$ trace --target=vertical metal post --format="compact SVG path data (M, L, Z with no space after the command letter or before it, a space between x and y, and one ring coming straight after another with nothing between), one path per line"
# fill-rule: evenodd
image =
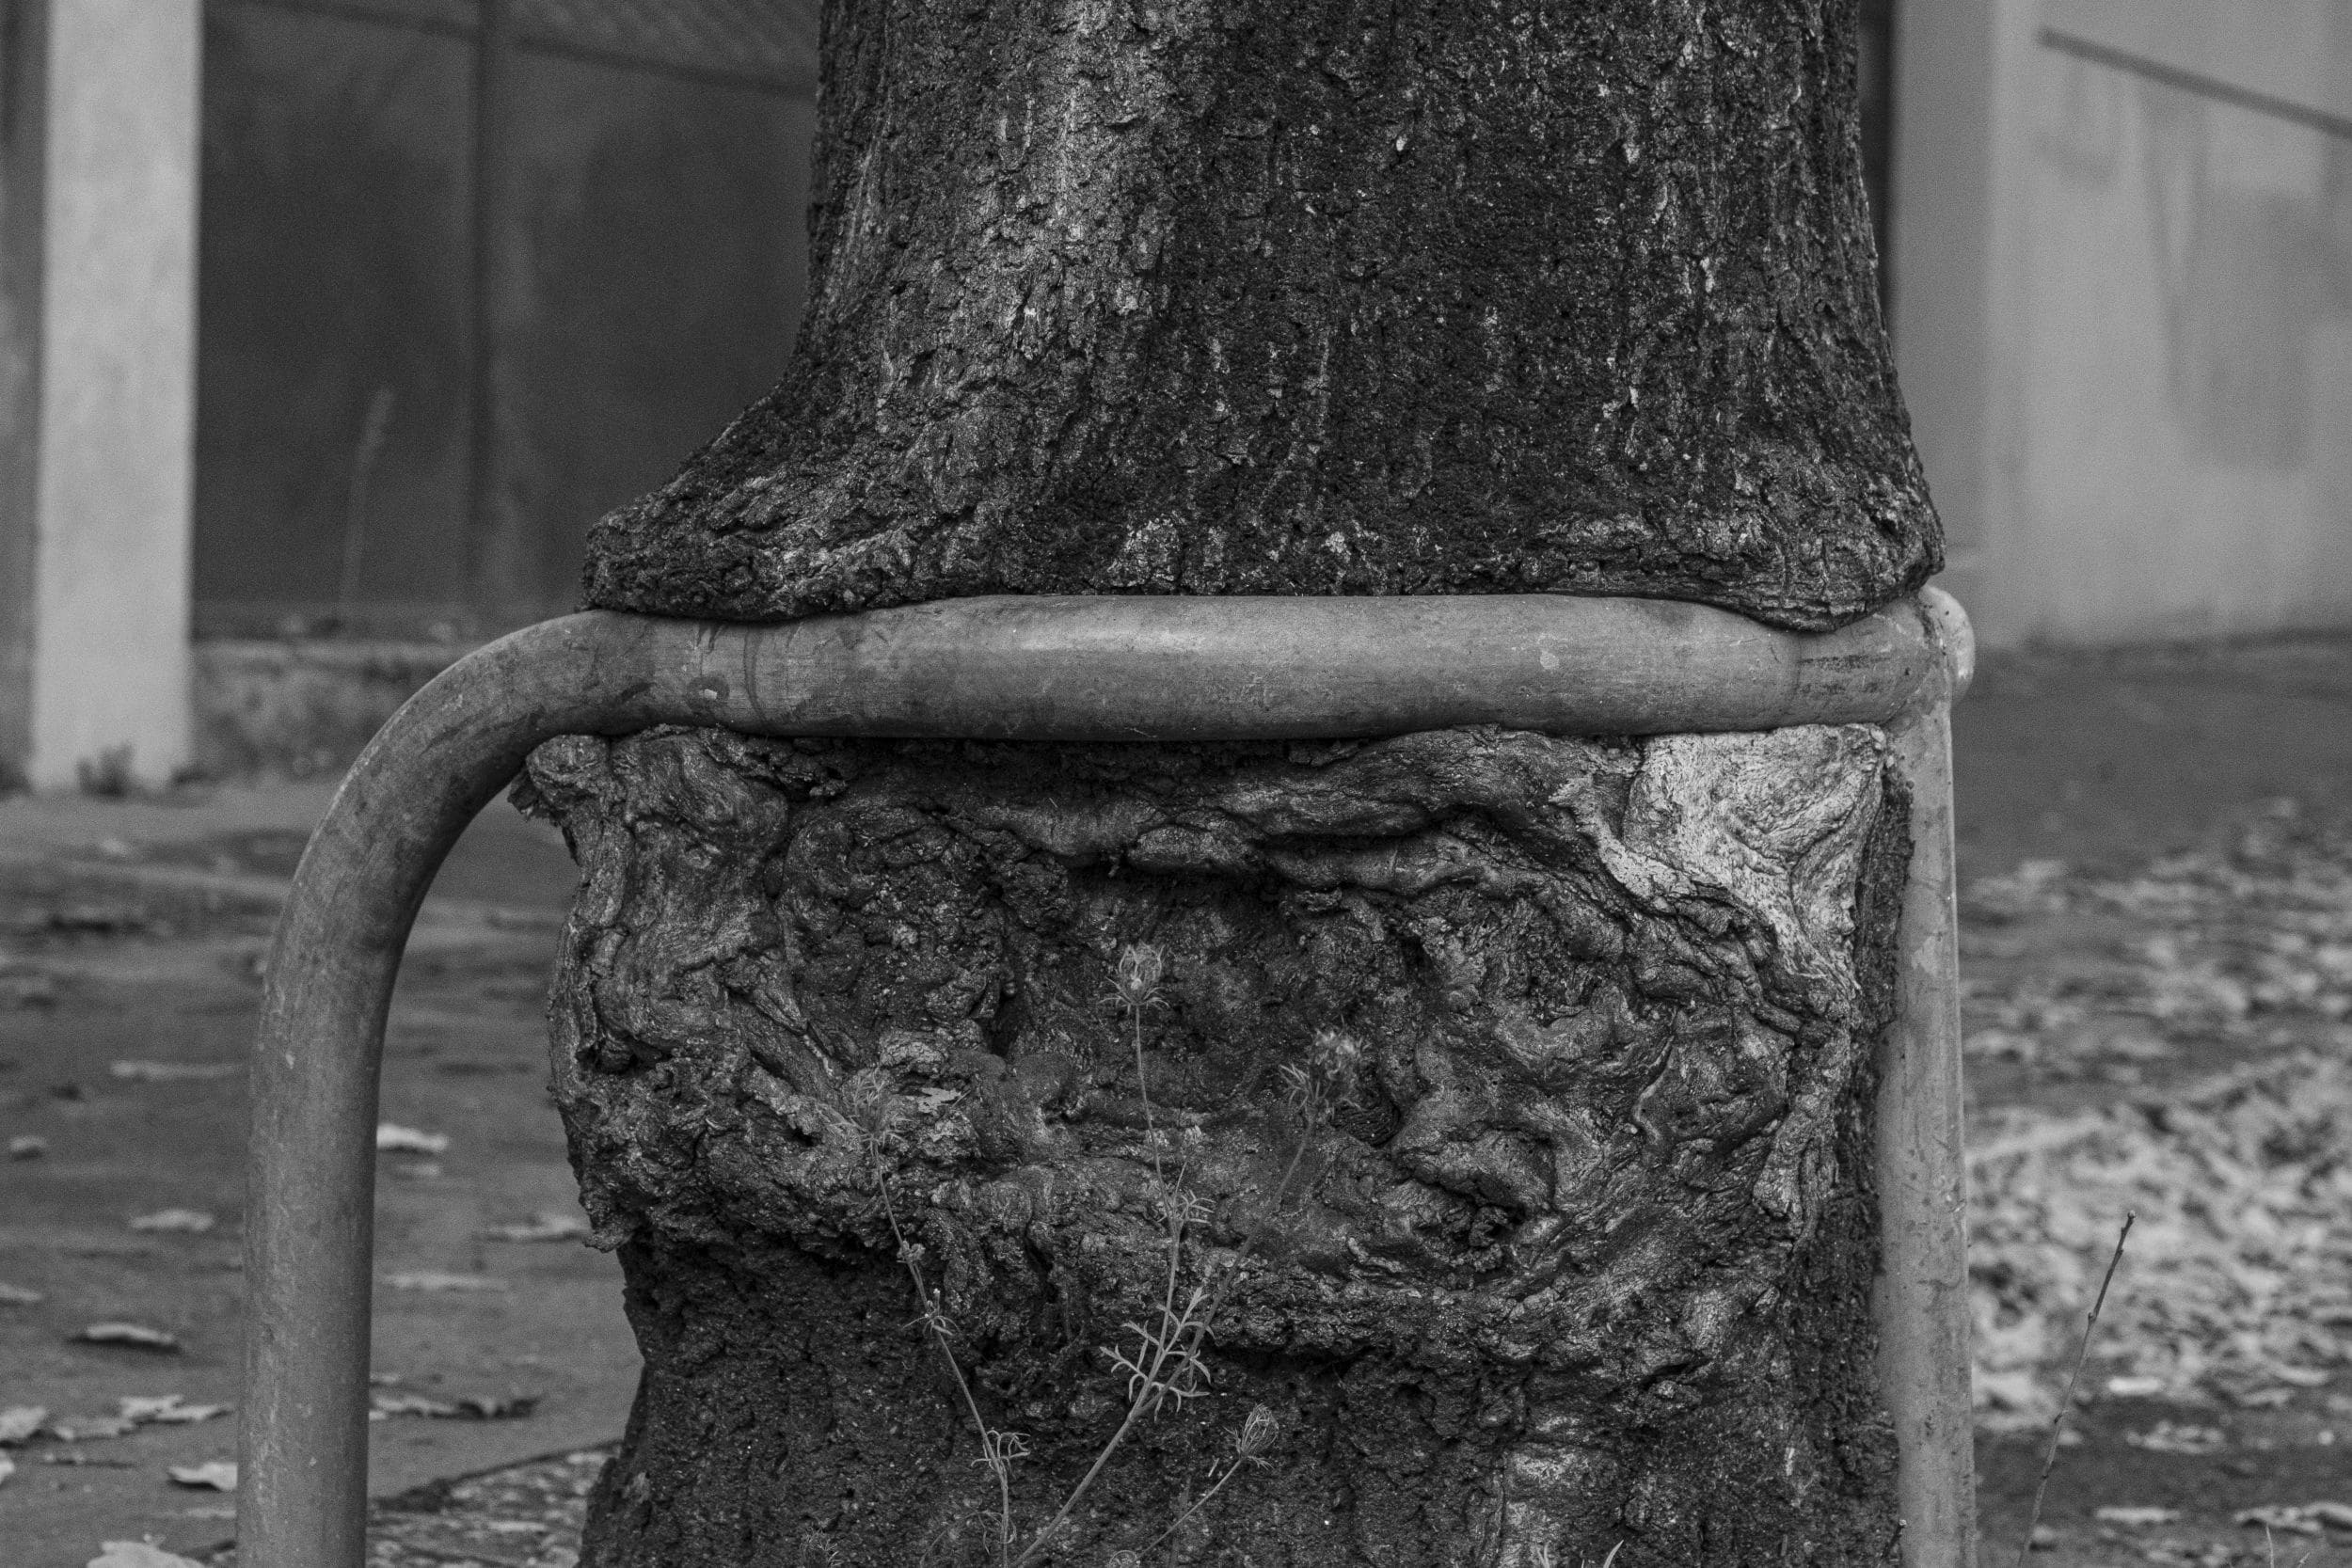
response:
M1882 1382L1899 1438L1898 1502L1903 1520L1902 1568L1974 1568L1977 1560L1966 1262L1965 1188L1949 707L1973 674L1973 643L1964 614L1948 595L1931 588L1921 594L1921 610L1947 654L1944 670L1888 732L1896 762L1911 792L1912 857L1900 917L1898 1013L1883 1048L1877 1114L1876 1172L1882 1217L1882 1257L1876 1301Z

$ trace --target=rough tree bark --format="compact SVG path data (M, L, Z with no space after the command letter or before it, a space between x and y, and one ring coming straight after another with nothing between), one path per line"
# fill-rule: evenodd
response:
M810 302L789 374L662 489L597 529L589 598L605 607L755 619L996 592L1409 593L1557 591L1693 598L1802 628L1844 622L1926 580L1939 547L1881 333L1855 124L1852 0L834 0L826 7Z
M556 982L554 1084L599 1241L619 1248L646 1371L626 1442L592 1502L589 1564L1000 1563L1021 1555L1120 1426L1131 1386L1112 1362L1168 1288L1208 1282L1207 1393L1136 1426L1033 1563L1534 1564L1883 1563L1893 1557L1892 1445L1871 1377L1870 1048L1888 1020L1906 813L1876 730L1808 727L1761 736L1609 740L1456 730L1367 743L1250 747L774 742L691 731L543 748L520 798L562 822L587 876ZM599 526L588 576L595 603L658 612L769 618L987 592L1604 592L1703 599L1795 627L1837 625L1921 582L1938 546L1879 331L1852 123L1853 8L1838 0L1550 5L837 1L827 9L813 302L789 374L662 490ZM1025 1434L1004 1509L955 1373L989 1427ZM1120 955L1145 945L1161 963L1148 1000L1114 990ZM955 1372L926 1326L902 1258L933 1291ZM1253 1457L1202 1505L1255 1407Z

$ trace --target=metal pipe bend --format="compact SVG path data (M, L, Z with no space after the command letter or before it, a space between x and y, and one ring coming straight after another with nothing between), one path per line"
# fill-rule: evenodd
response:
M1627 734L1754 730L1807 722L1890 722L1947 702L1964 687L1973 659L1964 613L1931 588L1837 631L1810 637L1775 630L1725 611L1661 601L1515 595L1406 598L1008 597L965 599L773 626L706 623L590 611L528 627L469 655L424 688L376 736L349 772L302 858L273 943L253 1063L240 1560L248 1568L357 1568L364 1554L374 1120L384 1022L405 941L436 870L467 824L542 741L564 734L623 735L670 722L780 736L1187 740L1365 736L1484 723L1560 733Z

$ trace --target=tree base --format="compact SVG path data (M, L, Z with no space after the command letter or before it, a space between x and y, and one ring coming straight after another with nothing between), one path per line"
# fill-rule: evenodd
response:
M594 1501L588 1564L996 1563L1004 1513L950 1367L926 1325L893 1232L899 1229L988 1426L1023 1433L1028 1453L1008 1466L1016 1557L1120 1430L1132 1384L1110 1356L1204 1282L1208 1392L1134 1425L1057 1536L1030 1560L1419 1565L1880 1563L1893 1556L1892 1442L1874 1392L1868 1048L1887 1020L1905 832L1876 731L1854 727L1607 744L1505 732L1443 732L1368 744L1196 748L767 742L705 732L554 743L534 757L526 794L561 819L588 877L569 931L554 1005L555 1086L599 1239L621 1249L646 1370L628 1438ZM1260 1405L1274 1434L1196 1512ZM1118 989L1120 951L1148 942L1164 968Z

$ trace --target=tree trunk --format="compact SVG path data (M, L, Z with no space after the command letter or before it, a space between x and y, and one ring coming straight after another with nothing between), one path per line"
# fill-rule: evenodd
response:
M1581 741L1493 729L1288 747L771 742L700 731L554 743L535 756L521 798L562 822L587 876L556 983L555 1087L600 1243L619 1248L646 1371L626 1442L592 1502L589 1565L866 1564L1853 1564L1893 1558L1892 1445L1872 1374L1871 1048L1889 1019L1907 816L1877 730L1809 727L1755 736ZM827 8L813 300L790 374L660 492L599 526L588 580L598 604L757 619L989 592L1614 593L1701 599L1795 627L1836 625L1922 581L1938 547L1878 326L1853 129L1851 3L1329 6L842 0Z
M1856 129L1854 0L1424 0L1311 4L1307 0L834 0L826 7L810 298L790 373L659 492L605 520L593 538L588 596L604 607L756 620L989 593L1401 594L1549 591L1692 598L1805 629L1844 622L1926 580L1940 548L1881 332Z

